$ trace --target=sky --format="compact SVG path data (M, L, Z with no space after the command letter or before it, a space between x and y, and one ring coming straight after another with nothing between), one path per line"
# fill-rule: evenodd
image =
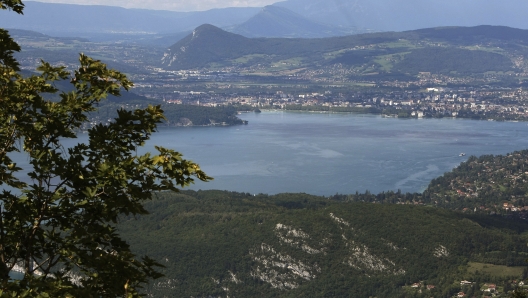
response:
M38 2L75 4L90 5L99 5L116 6L128 8L136 8L162 10L183 11L201 11L215 8L236 7L261 7L281 1L282 0L39 0Z

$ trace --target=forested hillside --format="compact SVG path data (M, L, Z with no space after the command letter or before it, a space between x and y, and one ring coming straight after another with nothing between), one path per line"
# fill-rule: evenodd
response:
M528 191L528 150L523 150L504 155L486 155L478 157L472 156L451 171L432 180L426 190L422 193L403 193L399 191L391 191L374 194L369 192L352 194L335 194L332 199L345 202L364 202L386 204L403 204L432 206L469 213L488 214L500 214L507 217L528 219L528 202L526 198Z
M423 72L442 73L459 72L464 74L483 73L489 71L513 71L513 64L509 58L500 54L490 52L451 48L423 48L414 50L410 53L400 62L395 65L395 69L403 73L414 73Z
M489 213L494 212L506 213L512 211L521 213L525 211L526 199L528 192L528 150L523 150L504 155L485 155L477 158L473 156L452 171L432 180L428 188L424 194L425 202L443 207L462 210L470 209L466 211Z
M523 267L513 267L506 273L494 274L476 271L474 267L503 268L497 265L523 266L528 252L524 232L528 226L525 222L505 221L500 217L468 215L443 209L418 206L344 202L305 194L257 195L219 191L186 191L179 194L163 193L146 205L151 214L137 219L123 218L119 226L120 231L139 254L148 254L163 264L166 277L153 283L146 291L157 297L362 297L376 296L381 297L447 297L461 290L460 280L472 280L476 288L487 282L509 285L506 281L523 277ZM435 286L421 295L417 289L409 286L415 283Z
M164 111L166 119L162 125L169 126L213 126L217 125L221 126L247 124L247 122L237 117L237 110L231 106L226 106L212 107L188 105L176 104L163 104L162 107ZM97 111L91 114L92 119L96 121L107 121L107 119L114 119L117 115L117 110L122 109L129 109L136 108L140 106L145 106L149 103L154 105L160 103L147 101L147 103L140 101L145 98L130 93L126 99L119 101L113 100L109 102L102 104Z
M522 72L525 67L523 60L528 52L528 30L496 26L458 27L444 27L401 32L386 32L352 35L339 37L306 39L298 38L249 38L228 32L211 25L203 25L196 28L193 32L170 47L162 58L163 68L170 70L193 69L216 69L238 67L245 67L271 73L289 70L311 69L316 70L334 66L345 67L352 76L388 75L417 75L424 72L436 74L467 75L480 75L490 72Z

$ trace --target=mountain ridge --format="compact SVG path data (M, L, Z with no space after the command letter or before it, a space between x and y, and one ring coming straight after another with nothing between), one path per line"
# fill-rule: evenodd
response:
M380 31L396 31L415 30L421 28L445 26L474 26L486 24L493 25L501 25L528 29L528 24L523 12L528 10L528 2L517 0L507 0L503 1L485 0L480 1L464 0L360 0L349 1L335 0L289 0L272 4L287 8L305 17L330 24L351 27L355 26Z
M351 34L353 30L349 30L316 22L300 15L286 8L270 5L265 7L257 14L245 22L228 31L248 37L291 37L312 38L338 36Z
M345 36L307 39L303 38L249 38L225 31L212 25L198 27L193 33L169 47L163 58L162 64L164 68L174 70L206 67L216 64L230 66L240 65L240 59L247 60L246 65L268 65L295 58L305 62L307 66L315 67L352 61L359 65L371 62L375 65L381 62L386 64L387 59L391 59L391 67L395 70L401 69L404 73L413 72L428 71L426 66L423 70L407 64L416 64L414 56L421 56L433 50L450 59L448 53L455 53L450 64L455 67L452 71L457 71L457 65L466 61L475 61L485 59L480 65L490 64L491 68L480 67L476 64L468 69L461 69L460 72L470 72L474 67L476 72L511 70L510 55L526 55L524 48L528 45L528 30L518 29L501 26L452 27L427 28L414 31L369 33ZM431 70L442 69L438 64L442 61L434 61ZM350 61L346 55L356 57ZM475 48L468 49L468 45Z
M208 22L222 27L235 25L245 21L258 12L260 8L233 8L213 9L205 11L187 12L182 12L142 9L130 9L114 6L92 5L82 5L25 1L24 15L13 14L7 11L0 11L0 28L15 28L36 31L55 36L67 36L76 35L89 36L102 33L111 34L123 33L130 34L172 34L185 31L190 31L201 24Z

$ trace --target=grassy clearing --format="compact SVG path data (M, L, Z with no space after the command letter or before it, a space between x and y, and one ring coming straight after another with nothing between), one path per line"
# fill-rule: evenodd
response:
M468 46L464 47L460 47L460 48L470 50L477 50L489 52L505 55L506 53L507 52L502 49L497 47L491 47L473 46Z
M394 65L395 57L396 56L400 56L397 54L395 55L387 55L379 56L374 59L374 62L379 63L377 64L381 65L382 70L387 72L391 71Z
M256 58L264 58L268 57L268 55L260 54L250 54L252 55L248 55L240 57L231 61L234 63L239 64L243 64L247 63L252 60Z
M346 49L345 49L329 52L323 54L325 60L335 59L336 58L342 54L348 52L352 50L348 48Z
M292 67L298 67L302 65L302 58L300 57L296 57L290 59L277 61L272 63L272 68L281 69L289 69Z
M407 48L411 49L418 48L415 44L415 43L408 40L400 39L400 40L393 42L385 43L381 43L380 46L388 48Z
M507 277L514 276L516 277L522 275L523 271L525 267L520 266L516 267L510 267L502 265L497 265L482 263L472 262L468 262L468 272L473 273L477 271L481 273L485 273L490 275L494 277Z

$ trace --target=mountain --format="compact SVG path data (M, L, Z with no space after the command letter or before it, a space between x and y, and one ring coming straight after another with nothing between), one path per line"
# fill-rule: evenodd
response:
M198 27L190 34L173 45L169 48L162 59L162 64L169 69L180 69L200 67L219 60L233 58L257 51L259 51L258 45L248 38L236 34L230 33L212 25L206 24Z
M493 287L497 297L509 297L518 282L527 278L526 257L528 250L526 243L528 227L525 199L528 186L526 169L528 149L506 155L471 157L451 172L433 180L425 193L384 192L375 195L370 192L322 197L299 193L289 193L273 195L241 193L215 190L156 193L155 199L144 205L150 214L137 218L129 216L120 219L118 230L138 255L148 254L163 265L164 277L145 288L145 294L156 297L394 297L454 297L461 291L468 297L485 297ZM490 215L490 210L504 215Z
M203 25L194 30L194 32L170 47L165 53L162 62L166 69L185 69L224 66L258 67L262 69L276 70L278 64L283 69L316 68L337 64L350 68L368 68L368 73L393 72L408 74L416 74L420 72L443 73L484 73L490 71L514 71L521 72L523 65L515 66L513 60L527 55L526 47L528 43L528 30L494 26L460 27L443 27L401 32L390 32L374 33L337 37L309 39L295 38L248 38L222 30L211 25Z
M443 26L460 26L497 25L528 29L528 24L523 12L528 10L528 2L520 0L480 0L355 0L351 1L337 0L289 0L273 4L271 7L259 8L254 7L213 9L208 11L182 12L140 9L134 9L97 5L81 5L50 3L27 1L23 16L0 10L0 27L32 30L56 36L78 36L96 40L108 40L117 37L121 38L133 35L141 36L144 41L155 40L159 37L149 39L147 35L170 34L190 31L202 24L206 23L225 28L232 28L233 32L250 37L316 37L337 36L352 32L381 31L401 31Z
M316 52L336 50L355 45L363 45L381 40L394 41L398 38L392 33L387 34L383 33L376 35L364 35L313 39L291 38L247 38L243 36L225 31L212 25L207 24L198 27L190 34L170 47L162 59L162 65L168 69L180 69L204 67L213 63L221 63L248 55L253 56L258 61L263 58L276 57L291 57L296 55L307 56Z
M349 1L339 0L288 0L274 5L286 8L312 20L333 25L367 28L380 31L400 31L442 26L462 26L497 25L528 29L528 24L524 12L528 10L528 2L521 0L506 0L502 1L490 0L482 0L478 1L470 0L353 0Z
M25 40L29 40L32 42L54 42L61 43L70 44L74 42L89 42L88 40L83 38L67 37L53 37L42 33L29 30L15 29L9 29L9 34L19 43Z
M295 37L310 38L336 36L348 35L352 33L352 29L347 30L334 26L327 25L316 22L304 17L285 8L277 6L270 6L265 7L257 14L245 22L237 26L229 31L248 37Z
M47 3L29 1L25 3L24 15L20 15L7 11L0 11L0 28L12 28L36 31L56 36L76 36L89 37L93 35L99 36L103 34L171 34L191 30L204 23L210 23L219 26L232 26L243 22L259 12L260 8L236 8L214 9L206 11L188 12L183 12L137 9L128 9L117 7L97 5L82 5Z
M357 203L339 201L303 194L255 195L223 191L186 191L179 194L161 193L145 205L150 214L139 218L125 217L121 219L118 229L138 255L147 254L165 266L162 270L166 277L152 283L145 291L153 297L400 297L451 297L457 292L469 290L460 285L461 280L473 281L477 292L487 282L500 283L501 287L509 280L522 278L527 249L524 233L528 228L528 224L523 221L506 220L502 217L469 215L438 208L408 205ZM426 284L435 286L427 291ZM420 283L416 288L410 286Z

